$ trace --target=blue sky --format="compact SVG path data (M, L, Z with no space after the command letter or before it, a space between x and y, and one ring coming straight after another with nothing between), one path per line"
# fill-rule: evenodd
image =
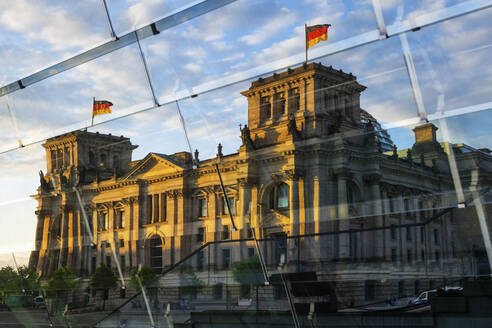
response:
M159 100L179 91L241 71L304 52L304 24L330 23L329 42L336 42L377 28L371 0L331 1L316 0L280 1L241 0L141 41ZM90 119L92 97L113 101L113 112L151 108L153 103L136 44L132 45L62 73L0 99L0 150L17 146L17 133L21 140L46 138L63 127ZM3 84L16 80L51 64L110 40L109 29L101 1L65 2L18 0L0 3L0 54L2 61L0 80ZM490 21L492 10L487 9L406 34L415 63L427 113L435 113L439 96L444 97L444 110L491 102L492 82ZM414 117L417 112L404 62L400 38L392 38L363 46L317 60L355 75L368 88L362 96L360 105L384 124ZM44 149L38 144L0 156L0 243L0 264L9 263L12 249L20 256L33 247L36 203L27 197L34 193L39 181L37 171L45 168ZM218 141L223 144L225 153L235 152L240 144L238 124L247 123L247 103L239 92L249 88L250 80L179 102L194 149L198 148L202 158L214 156ZM134 152L134 159L142 158L149 152L172 153L188 149L177 115L176 105L168 105L105 124L90 130L128 136L140 147ZM108 5L117 35L157 19L193 1L131 0L109 0ZM449 119L452 142L464 142L478 148L490 146L491 110ZM464 1L424 0L417 1L381 0L386 25L394 24L399 6L403 7L403 18L414 17L457 4ZM409 147L413 143L411 127L389 130L398 147ZM7 104L14 110L18 132L13 127L6 108Z

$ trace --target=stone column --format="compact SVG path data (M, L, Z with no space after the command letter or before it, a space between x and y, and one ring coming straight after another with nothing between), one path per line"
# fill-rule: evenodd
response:
M75 243L74 238L75 234L74 223L74 210L70 210L68 213L68 239L67 262L67 266L69 266L73 267L74 263L74 261L73 263L75 253L74 250Z
M131 233L131 241L130 243L132 251L131 259L132 267L138 267L140 263L139 252L139 233L140 227L139 223L140 217L140 205L141 197L139 196L130 198L130 208L131 208L129 217Z
M185 219L184 196L182 192L177 192L176 197L176 229L175 242L174 247L175 245L175 250L176 260L179 261L186 255L187 251L185 248L185 226L184 228Z
M349 213L347 201L347 181L350 176L348 172L345 171L337 173L338 195L338 211L339 227L339 231L345 231L349 230L350 224L348 220ZM348 258L350 256L349 251L350 251L349 238L349 233L343 233L339 235L339 258L344 259Z
M290 227L290 235L292 236L299 235L300 228L299 225L299 192L298 183L299 175L293 172L288 172L287 174L290 181L289 196L289 205ZM297 239L288 239L287 241L288 243L287 258L289 262L297 261L297 255L299 245Z
M372 205L371 207L372 221L370 226L378 228L384 225L383 219L382 198L379 182L382 175L376 174L364 176L365 181L369 184L371 192L371 199ZM377 260L380 260L384 258L384 232L386 231L382 230L376 230L369 239L374 249L372 250L365 250L369 253L367 255L376 257Z
M61 223L60 250L60 254L58 263L58 267L63 267L66 262L67 258L68 240L68 209L67 205L62 205L61 210L62 215L61 216Z
M248 227L251 222L251 213L249 212L250 206L250 202L251 184L245 179L240 179L238 183L239 187L239 196L237 202L238 216L241 221L241 226L242 232L240 236L240 239L247 238L248 234ZM246 248L247 242L240 242L240 261L247 257Z

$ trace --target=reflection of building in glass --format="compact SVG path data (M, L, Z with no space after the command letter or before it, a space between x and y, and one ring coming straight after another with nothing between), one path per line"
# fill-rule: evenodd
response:
M398 283L398 291L403 291L426 277L435 280L479 273L480 256L474 256L483 249L475 208L454 209L458 203L447 154L453 151L466 200L470 197L470 187L479 191L490 184L492 161L489 151L436 142L436 126L429 123L414 128L416 142L410 150L397 151L387 133L372 116L360 108L360 93L366 89L351 74L313 63L254 81L249 89L242 93L248 100L248 125L241 129L242 144L236 154L222 155L220 148L216 158L202 160L184 151L170 155L151 153L141 160L131 161L132 150L136 148L128 138L78 131L49 139L44 145L47 156L47 174L41 176L41 186L34 197L38 200L36 242L30 263L47 278L57 267L71 265L83 275L89 275L103 262L115 268L112 247L125 272L139 264L149 265L159 272L171 266L206 242L252 238L250 226L259 238L271 238L262 245L267 264L274 268L285 253L289 270L316 271L321 280L337 281L337 288L357 299L371 300L386 278L412 280L408 284ZM200 254L192 258L197 269L211 266L223 270L255 253L253 240L235 243L215 244L211 255ZM234 231L214 163L219 165L238 231ZM359 290L348 291L353 281L360 281ZM73 188L79 188L83 204L79 204ZM88 224L84 222L81 207L87 212Z

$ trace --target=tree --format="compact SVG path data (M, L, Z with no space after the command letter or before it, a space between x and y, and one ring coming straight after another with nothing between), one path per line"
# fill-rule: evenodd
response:
M142 266L139 271L139 268L135 268L131 270L130 275L130 286L136 290L140 290L140 285L137 278L137 273L140 280L140 282L143 286L150 287L146 285L157 277L157 276L152 268L147 266Z
M189 272L191 273L187 273L185 278L183 279L182 284L180 288L180 294L184 296L189 296L191 299L196 298L198 292L204 287L204 283L198 278L194 272Z
M103 299L102 310L106 309L105 308L105 302L108 297L109 289L113 289L113 288L117 287L117 278L115 274L111 269L104 265L103 265L96 269L90 280L90 285L92 289L96 291L99 290L104 292Z
M60 305L63 307L67 303L72 291L76 289L80 286L80 279L72 267L62 267L55 271L48 282L46 290L48 297L54 299L54 311L58 310Z
M258 310L258 300L259 302L258 293L258 288L264 285L265 281L260 261L258 255L255 255L246 259L241 262L234 264L232 270L232 274L235 280L241 284L241 286L248 286L252 285L255 286L256 292L256 306Z

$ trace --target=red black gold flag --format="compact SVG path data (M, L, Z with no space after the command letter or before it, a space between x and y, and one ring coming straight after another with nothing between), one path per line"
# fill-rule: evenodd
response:
M93 103L93 113L92 115L93 117L99 115L111 113L111 111L110 106L114 105L110 102L105 100L95 100L94 98Z
M306 49L307 49L322 41L324 41L328 40L328 27L332 26L329 24L323 24L321 25L307 26L306 29Z

